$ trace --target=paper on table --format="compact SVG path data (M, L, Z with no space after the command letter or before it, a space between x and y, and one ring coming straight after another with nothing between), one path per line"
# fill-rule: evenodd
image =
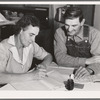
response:
M64 87L64 82L65 78L58 72L53 70L52 72L48 74L48 77L47 77L42 80L39 80L49 88L51 89L49 90L56 90L56 89Z
M91 75L84 78L78 79L73 81L76 81L74 82L84 83L93 82L91 83L96 82L100 82L100 75L99 74L97 75Z
M82 89L78 88L74 88L73 91L100 91L100 83L98 83L86 82L85 84L84 82L84 87Z
M66 80L68 79L68 76L69 75L65 74L64 75L55 70L53 70L52 73L48 74L48 77L53 79L61 83L62 83Z
M48 77L46 77L42 80L35 80L26 82L22 82L12 83L10 84L15 88L17 89L15 90L40 90L38 91L43 90L41 91L46 90L56 90L56 89L64 87L64 82L63 84L64 79L62 75L58 72L54 71L50 71L52 72L48 72Z
M9 84L6 85L0 88L0 90L16 90L14 87Z
M18 90L54 90L59 89L59 90L63 87L65 90L64 85L64 80L65 82L68 78L69 73L68 75L67 72L72 73L73 69L69 69L64 67L57 67L55 63L54 67L52 64L51 68L50 66L47 73L48 77L46 77L42 80L36 80L25 82L11 83L12 87L13 86Z
M34 81L23 82L11 83L12 86L17 90L38 90L40 91L43 90L41 91L46 90L51 90L43 84L38 80L34 80Z
M68 67L58 66L57 64L53 63L52 62L52 66L49 67L48 71L54 70L57 71L62 74L65 75L65 74L68 75L73 73L74 68L70 67Z

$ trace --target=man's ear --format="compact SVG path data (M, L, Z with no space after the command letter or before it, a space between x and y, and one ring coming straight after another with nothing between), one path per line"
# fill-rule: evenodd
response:
M81 26L83 26L85 22L85 20L84 18L81 22Z

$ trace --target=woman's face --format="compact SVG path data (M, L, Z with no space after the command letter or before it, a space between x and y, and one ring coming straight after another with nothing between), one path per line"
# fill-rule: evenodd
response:
M27 26L26 28L22 29L21 28L20 36L20 40L23 47L27 47L28 46L33 42L35 41L35 37L38 35L39 31L39 27L36 26L34 27L31 25Z

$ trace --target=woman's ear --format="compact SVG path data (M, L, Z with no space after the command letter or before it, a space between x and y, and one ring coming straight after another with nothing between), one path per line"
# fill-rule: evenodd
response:
M23 29L21 27L20 34L23 32Z
M85 20L84 18L81 22L81 26L83 26L85 22Z

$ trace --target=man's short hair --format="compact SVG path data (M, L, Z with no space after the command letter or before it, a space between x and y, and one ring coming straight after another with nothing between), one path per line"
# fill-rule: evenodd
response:
M36 27L40 27L40 23L38 19L36 19L38 18L33 15L24 15L16 24L14 29L15 31L15 35L17 35L23 27L23 29L30 25L34 26L32 27L38 26Z
M83 14L82 10L78 7L68 7L68 9L66 11L64 15L64 19L66 20L67 19L71 19L78 18L79 16L79 19L80 23L83 19Z

